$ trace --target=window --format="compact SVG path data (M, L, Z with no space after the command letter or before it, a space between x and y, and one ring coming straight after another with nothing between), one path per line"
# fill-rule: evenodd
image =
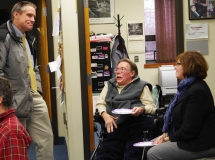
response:
M152 0L144 0L144 5L145 27L145 38L146 42L145 43L146 59L146 63L167 63L174 62L176 55L184 51L183 28L183 15L182 0L158 0L160 1Z
M144 0L144 15L145 33L145 58L147 63L154 63L156 60L156 45L155 36L156 38L155 31L155 6L154 1L156 0Z

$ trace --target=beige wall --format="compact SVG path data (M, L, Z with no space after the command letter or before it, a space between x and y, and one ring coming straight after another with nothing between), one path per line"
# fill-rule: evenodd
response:
M208 48L208 55L206 55L204 56L207 61L209 65L208 77L206 78L206 82L207 82L212 92L214 98L215 100L215 82L214 84L215 78L215 71L214 73L215 67L215 62L214 64L215 56L214 52L215 38L215 32L214 30L215 26L214 19L208 20L189 20L188 15L188 7L187 0L183 0L183 9L184 29L185 31L185 24L200 23L207 23L209 28L208 27L209 31ZM186 40L185 42L185 51L186 49Z
M59 136L65 136L67 141L68 148L68 152L71 160L78 160L83 159L83 138L81 133L83 133L82 128L82 117L81 108L76 106L81 106L80 83L80 75L79 64L78 35L77 17L76 8L76 0L61 0L62 4L63 28L65 64L66 82L66 97L67 101L61 108L58 100L58 118ZM122 26L121 29L121 34L125 41L127 47L126 21L139 21L143 20L143 0L115 0L115 18L119 13L120 17L125 16L121 21ZM209 27L209 40L208 38L209 46L209 54L204 56L209 64L208 76L206 80L210 87L215 99L215 73L213 72L215 68L215 64L213 61L215 57L213 50L215 42L215 33L213 30L215 26L214 20L198 20L190 21L188 18L188 7L187 0L183 0L184 14L183 18L184 20L184 29L186 24L191 23L208 23ZM143 79L150 82L153 86L158 83L158 74L157 69L144 69L145 57L145 53L139 54L129 54L130 58L134 61L134 56L139 56L139 60L140 60L137 64L139 71L139 76ZM90 31L94 31L96 33L110 33L117 34L118 30L115 24L101 24L99 25L90 25ZM62 116L64 111L67 113L68 128L65 127ZM58 49L57 38L54 38L55 47L54 49L56 57L58 54ZM57 0L54 1L56 2L52 1L52 7L53 13L55 13L57 9ZM186 43L185 45L185 51L186 49ZM57 82L57 86L60 84Z
M65 104L65 112L67 116L67 122L66 135L68 148L69 160L79 160L84 159L83 142L82 114L81 95L80 73L79 52L78 28L77 1L75 0L61 0L62 16L63 43L64 53L65 82L66 99Z
M204 56L209 64L209 67L208 76L206 80L209 86L210 87L214 97L215 99L215 84L214 82L215 78L215 74L213 71L215 67L215 63L212 61L215 60L215 55L213 51L214 46L215 42L215 31L212 30L215 28L215 24L213 19L211 20L194 20L190 21L188 17L188 5L187 0L183 0L183 8L184 17L183 15L184 23L184 30L185 28L185 24L194 23L208 23L209 29L209 38L208 40L209 44L208 48L209 52L209 54ZM126 25L127 21L135 21L144 20L143 13L143 0L125 0L121 1L115 1L115 14L116 18L118 13L119 14L121 18L124 14L124 17L121 21L122 26L121 29L122 36L125 40L127 47L127 40ZM137 64L139 71L139 76L143 79L149 82L153 85L157 84L158 82L158 74L157 69L144 69L143 65L145 64L145 54L143 53L141 54L129 54L130 59L134 61L134 56L139 56L140 61ZM115 24L104 24L96 25L92 24L91 26L90 24L90 30L96 33L110 33L117 34L118 30ZM186 40L185 42L185 51L186 49Z
M62 18L63 39L64 51L65 80L65 89L66 93L65 102L62 106L60 106L59 97L57 102L58 104L58 126L59 136L65 136L67 144L68 150L69 160L83 160L84 158L83 142L82 115L81 98L80 70L79 65L80 67L79 60L79 46L78 33L77 10L77 0L61 0ZM58 55L58 39L56 36L54 39L54 47L55 57L59 56ZM53 18L54 20L54 14L57 10L58 6L57 7L58 2L56 1L52 1L52 6ZM67 113L66 114L67 122L67 126L64 125L63 120L63 112ZM57 79L56 86L59 86L59 82ZM59 93L59 91L57 91L56 98Z
M63 123L63 119L62 115L63 115L64 106L60 107L60 97L58 97L57 100L57 106L58 104L57 111L57 116L59 117L58 120L58 133L59 137L63 137L65 136L65 132ZM58 54L58 37L53 37L54 49L55 59L57 58ZM53 22L54 24L54 18L55 14L57 11L58 10L58 6L57 2L52 2L52 14L53 12L52 16ZM59 85L59 80L56 74L55 73L56 85L58 87ZM60 90L57 88L56 91L56 97L60 94Z
M117 19L117 14L119 14L121 19L122 16L124 16L121 20L120 22L122 25L120 29L122 37L123 37L126 43L126 46L128 46L127 43L127 34L126 30L127 30L126 24L127 26L127 21L144 21L143 0L124 0L122 1L119 0L115 1L115 16ZM139 58L139 62L136 63L138 67L139 73L140 78L141 78L149 82L153 85L157 84L158 82L157 69L144 69L145 59L145 55L144 53L141 53L137 54L129 54L130 59L134 61L134 56L138 56ZM97 25L94 24L90 25L90 31L92 31L96 33L111 33L115 35L119 34L118 33L118 28L114 25L116 24L101 24Z

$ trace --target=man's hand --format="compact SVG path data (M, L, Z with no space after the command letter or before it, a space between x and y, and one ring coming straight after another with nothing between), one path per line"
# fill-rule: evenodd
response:
M114 117L105 112L103 112L102 115L101 115L105 122L106 128L107 128L107 132L109 133L114 131L114 127L117 128L117 125L115 121L118 117Z
M141 107L134 107L132 110L131 116L132 115L136 117L139 116L139 115L144 113L145 111L145 109Z

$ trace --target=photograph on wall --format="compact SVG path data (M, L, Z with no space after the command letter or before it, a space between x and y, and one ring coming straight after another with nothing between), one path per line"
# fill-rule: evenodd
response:
M214 2L215 0L188 0L189 10L189 20L193 20L210 19L215 19L215 7Z
M127 21L127 44L128 52L129 54L133 53L136 54L140 54L145 52L145 38L144 29L144 25L143 21Z
M143 29L144 25L143 27L143 22L127 22L127 27L128 37L135 36L143 36Z
M88 1L89 7L89 20L90 24L108 23L115 23L114 14L114 0L90 0Z
M205 4L206 2L206 0L200 0L200 4L201 3Z

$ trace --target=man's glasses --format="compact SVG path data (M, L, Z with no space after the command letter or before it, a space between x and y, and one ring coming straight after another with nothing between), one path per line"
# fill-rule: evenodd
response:
M129 71L129 70L123 67L124 68L117 68L116 67L115 72L119 72L118 71L121 73L125 73L123 72Z

